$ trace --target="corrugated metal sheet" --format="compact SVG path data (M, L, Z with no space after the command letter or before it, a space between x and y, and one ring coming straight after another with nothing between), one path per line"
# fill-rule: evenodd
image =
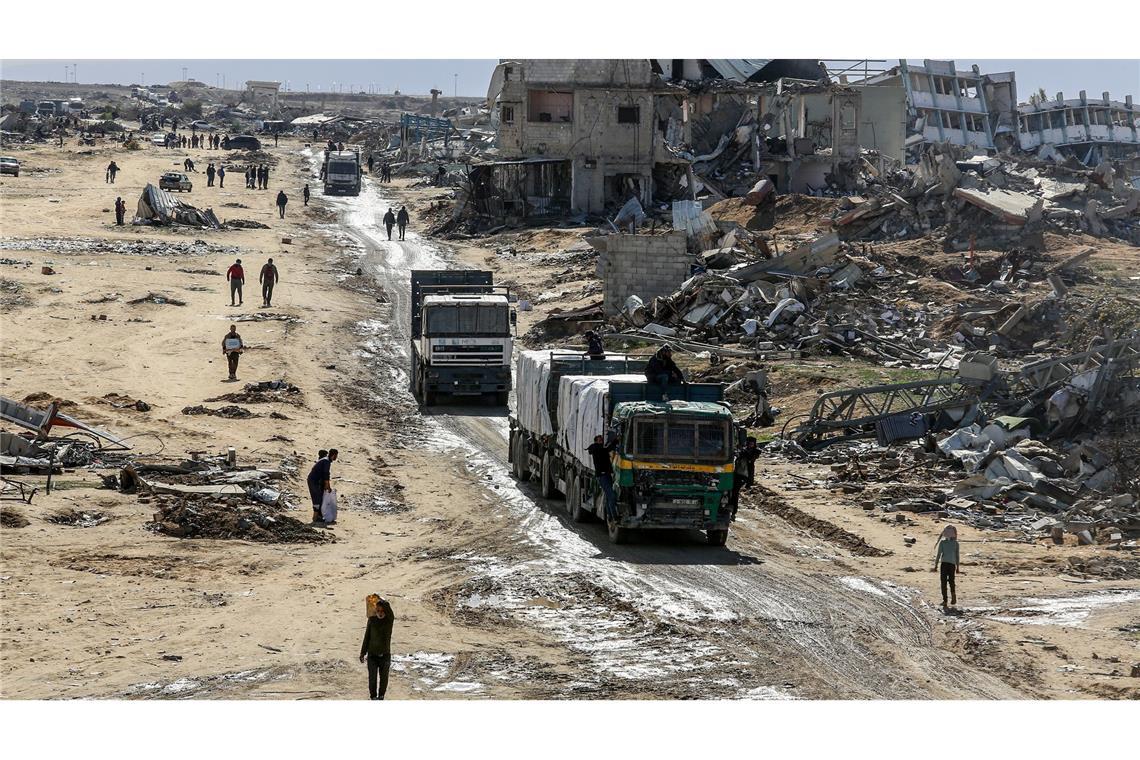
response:
M704 59L725 79L734 81L745 82L751 76L769 63L772 59Z

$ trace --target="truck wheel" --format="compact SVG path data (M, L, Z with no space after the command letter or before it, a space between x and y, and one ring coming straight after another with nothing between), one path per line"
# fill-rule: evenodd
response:
M611 520L607 520L608 537L611 543L617 545L627 543L629 536L630 530L619 525L617 521Z
M719 547L724 547L726 544L729 530L725 529L711 529L707 531L707 541L710 546Z
M554 471L554 458L552 452L545 452L542 460L541 481L541 493L544 498L551 499L556 498L559 494L555 484Z
M526 442L523 436L521 435L516 438L515 460L516 476L521 481L525 481L529 480L530 476L528 455Z

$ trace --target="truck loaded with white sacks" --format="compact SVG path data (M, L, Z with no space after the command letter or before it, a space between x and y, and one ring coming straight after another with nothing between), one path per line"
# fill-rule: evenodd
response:
M566 510L576 523L595 517L605 520L611 542L622 543L637 529L695 529L705 531L710 545L724 546L730 526L734 457L742 432L724 401L722 384L681 384L664 386L648 383L644 374L648 358L611 353L595 360L575 351L522 351L517 362L517 404L510 422L508 459L514 475L521 480L538 479L544 498L566 497ZM612 460L617 516L605 517L605 497L587 449L598 435L613 443Z

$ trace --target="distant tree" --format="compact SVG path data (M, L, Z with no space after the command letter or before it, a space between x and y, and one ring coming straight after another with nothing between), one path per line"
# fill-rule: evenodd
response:
M195 100L185 100L182 105L182 110L185 115L192 119L198 119L202 118L203 109L201 101Z
M1048 97L1043 87L1040 87L1037 92L1030 95L1029 98L1029 103L1033 105L1039 105L1048 101Z

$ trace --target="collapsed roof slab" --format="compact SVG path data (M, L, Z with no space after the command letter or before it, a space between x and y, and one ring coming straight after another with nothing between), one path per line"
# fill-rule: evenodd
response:
M956 188L953 193L954 197L958 198L978 207L992 214L1005 222L1016 225L1024 225L1028 221L1030 212L1039 201L1036 197L1025 194L999 189L979 190L981 189Z

